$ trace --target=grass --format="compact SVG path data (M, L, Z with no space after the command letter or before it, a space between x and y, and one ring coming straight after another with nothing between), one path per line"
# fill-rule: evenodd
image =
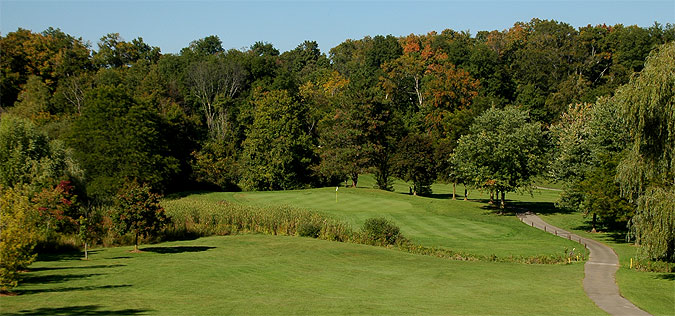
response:
M239 235L209 237L186 241L171 242L141 247L144 253L130 254L131 247L95 249L89 261L83 261L73 256L44 257L32 265L24 284L20 286L18 296L0 298L3 314L32 315L80 314L89 315L117 314L122 315L149 314L282 314L426 314L483 315L536 314L599 315L603 314L585 295L582 288L583 265L531 265L502 263L453 261L401 252L384 248L297 237L258 235Z
M569 214L553 214L543 215L542 218L553 225L570 230L583 237L595 239L613 248L619 258L620 267L616 274L616 278L622 295L641 308L654 315L675 315L675 273L659 273L638 271L630 268L630 260L636 258L637 250L635 246L626 242L624 236L610 233L590 233L590 224L579 212Z
M112 314L394 314L572 314L587 315L604 314L583 294L583 265L532 265L498 262L462 262L377 247L297 237L296 236L243 235L210 237L145 246L140 254L129 254L130 247L95 249L89 261L79 260L78 255L43 256L31 266L17 297L0 297L0 314L38 315L75 314L95 315ZM408 186L403 182L395 182L395 192L372 191L373 179L367 176L360 179L360 189L340 188L337 203L334 188L327 188L280 192L196 193L173 197L164 202L168 212L193 207L208 209L215 203L223 201L255 206L286 205L312 210L358 229L369 217L385 217L394 221L408 238L426 246L438 246L477 255L520 256L559 254L579 245L523 225L511 214L499 215L494 209L486 208L484 192L469 192L471 201L451 200L451 185L433 185L434 197L408 196ZM654 315L673 315L673 275L631 271L622 266L617 275L622 294ZM560 212L552 205L560 192L552 190L538 190L531 194L508 194L509 203L518 210L535 210L552 224L577 231L582 236L584 223L580 214ZM616 249L623 266L635 252L632 246L616 241L610 235L594 234ZM458 185L457 192L463 194L463 187Z
M578 244L523 225L515 216L499 215L495 209L485 208L486 204L480 200L488 197L476 192L470 192L471 201L449 200L450 185L434 185L434 197L423 197L407 195L408 187L404 182L395 182L395 192L387 192L370 188L375 183L370 176L361 176L360 188L339 188L338 193L338 201L335 200L335 188L324 188L289 191L259 192L217 192L190 195L165 204L169 215L180 203L184 206L225 201L258 206L270 206L287 205L319 212L343 222L349 223L355 230L361 227L367 218L384 217L391 220L401 228L401 233L415 243L426 246L447 248L459 252L487 256L495 255L499 257L518 256L563 255L566 249L578 248ZM534 196L511 194L520 197L519 207L527 208L540 207ZM543 194L555 194L545 190ZM459 187L458 192L463 192L463 187Z

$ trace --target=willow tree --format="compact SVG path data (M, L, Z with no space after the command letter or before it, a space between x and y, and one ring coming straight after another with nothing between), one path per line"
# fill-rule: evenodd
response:
M626 118L633 141L626 157L618 167L617 180L621 183L624 194L637 202L636 212L631 222L631 230L640 246L640 254L647 258L675 262L675 45L675 41L655 49L649 56L641 73L630 80L628 84L620 88L615 95L615 99Z

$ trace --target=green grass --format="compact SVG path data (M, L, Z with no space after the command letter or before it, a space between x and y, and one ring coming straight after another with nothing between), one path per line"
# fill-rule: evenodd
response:
M34 263L15 297L0 297L0 313L21 314L300 314L572 314L588 315L603 314L583 293L583 264L559 265L531 265L511 263L455 261L378 247L287 236L252 235L248 234L173 242L141 247L147 251L139 254L129 254L130 247L96 249L88 262L71 256L43 257ZM326 188L279 192L197 193L165 201L169 213L176 210L170 205L208 207L220 201L262 206L283 204L315 211L348 223L357 230L368 217L385 217L394 221L413 242L479 255L520 256L559 254L577 244L528 227L517 220L512 214L502 215L485 206L486 194L476 191L469 192L471 201L450 200L451 185L433 185L434 197L408 196L408 184L399 181L394 184L395 193L371 189L374 184L372 177L361 177L358 189L340 188L337 204L335 200L335 188ZM672 315L675 290L672 275L637 272L622 267L617 274L622 294L654 315ZM508 194L509 202L520 210L533 210L544 214L545 220L564 228L579 228L583 223L582 215L560 213L552 205L560 192L552 190L537 190L531 194ZM595 235L615 248L623 265L634 253L632 246L613 241L609 236ZM463 195L463 187L458 186L457 192Z
M25 315L76 314L92 315L107 314L169 314L173 315L196 314L276 314L280 315L303 314L371 314L518 315L531 314L600 315L604 314L585 295L582 288L583 265L533 265L481 262L461 262L405 253L384 248L288 236L238 235L173 242L141 247L145 252L138 254L129 253L130 247L96 249L88 262L68 256L45 258L33 264L17 297L0 297L1 313Z
M540 216L546 221L553 225L573 231L581 236L597 240L613 248L619 258L620 267L616 274L616 278L622 295L641 308L654 315L675 315L675 273L659 273L630 270L630 260L636 258L637 250L633 244L626 243L624 238L611 233L592 233L588 232L590 225L581 213L562 214L557 213Z
M259 192L220 192L190 195L179 200L170 202L173 204L194 205L198 203L225 201L261 206L287 205L319 212L349 224L355 229L359 229L366 219L373 217L384 217L391 220L400 227L403 234L414 242L426 246L441 247L464 253L488 256L495 255L499 257L516 256L563 255L566 249L578 248L578 244L526 226L513 215L498 215L496 209L486 208L486 203L473 200L467 201L450 199L451 185L434 185L435 196L431 197L408 196L408 186L402 182L395 183L396 192L389 192L368 188L373 186L372 177L362 175L359 188L339 188L337 203L335 197L335 188L324 188L289 191ZM540 206L535 201L543 194L557 194L557 192L543 191L536 192L534 197L529 195L511 194L511 198L519 198L519 206L532 208ZM488 197L478 191L470 192L470 199L484 199ZM167 204L167 210L170 215L173 208ZM457 192L464 192L461 185Z

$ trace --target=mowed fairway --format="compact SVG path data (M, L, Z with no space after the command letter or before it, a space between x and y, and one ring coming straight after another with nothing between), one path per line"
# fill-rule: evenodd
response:
M368 217L384 217L391 220L400 227L404 235L414 242L427 246L442 247L466 253L479 255L514 256L563 255L567 249L580 248L577 243L562 239L524 225L514 216L496 214L496 210L486 208L486 203L473 201L451 200L445 192L434 197L421 197L404 194L402 189L407 189L404 184L398 183L399 192L389 192L361 187L357 188L339 188L336 203L335 188L324 188L288 191L234 193L230 192L199 194L191 195L173 202L189 205L195 201L210 202L225 201L257 205L288 205L299 208L320 212L350 224L358 230ZM514 198L518 197L528 201L536 198L513 194ZM440 192L450 187L437 185L434 192ZM472 192L472 198L481 197L477 192ZM370 177L362 177L369 181Z
M138 254L129 254L130 247L95 250L88 262L72 257L50 258L58 261L39 261L32 265L18 296L0 298L1 313L22 315L79 314L87 315L114 314L124 315L149 314L193 315L198 314L314 315L375 314L474 315L603 315L582 291L583 265L533 265L502 263L453 261L370 246L341 243L298 237L258 235L239 235L173 242L141 247L145 252Z

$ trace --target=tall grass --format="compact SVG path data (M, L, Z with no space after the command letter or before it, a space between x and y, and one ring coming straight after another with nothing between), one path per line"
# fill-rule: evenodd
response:
M213 235L227 235L241 233L261 233L275 235L286 235L295 236L304 235L332 241L348 241L353 237L353 232L350 226L317 213L285 207L260 207L244 205L222 201L214 203L192 199L167 200L162 204L173 222L165 230L166 239L178 239L186 237L199 237ZM308 235L306 231L313 231Z

